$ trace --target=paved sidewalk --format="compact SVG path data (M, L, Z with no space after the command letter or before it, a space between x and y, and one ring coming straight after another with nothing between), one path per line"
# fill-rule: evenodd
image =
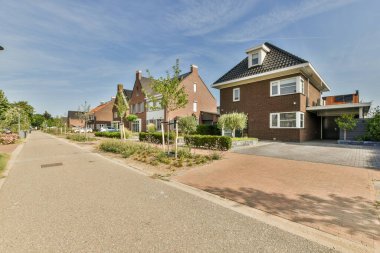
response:
M380 170L349 167L327 164L304 162L259 156L230 153L226 153L224 159L212 163L177 175L174 179L178 181L223 197L290 220L302 224L354 241L373 247L376 240L380 240L380 227L379 218L380 212L375 207L375 195L373 185L373 180L380 180Z
M240 149L235 151L237 153L263 156L280 158L293 160L332 164L356 167L369 168L375 168L380 169L380 147L359 146L349 145L342 145L319 142L293 143L289 143L273 142L265 145L261 145L244 149Z
M35 132L31 135L17 159L8 177L0 191L0 252L157 252L334 252L332 250L274 227L268 225L215 204L132 171L92 153L85 151L45 134Z

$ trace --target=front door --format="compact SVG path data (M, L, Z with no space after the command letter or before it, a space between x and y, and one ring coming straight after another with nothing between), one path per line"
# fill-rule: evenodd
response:
M323 139L327 139L338 140L340 131L338 126L335 121L336 117L323 117Z

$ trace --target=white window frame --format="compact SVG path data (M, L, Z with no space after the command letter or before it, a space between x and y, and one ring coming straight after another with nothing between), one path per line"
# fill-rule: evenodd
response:
M193 112L197 112L197 101L194 101L193 104Z
M305 117L303 112L298 111L294 111L292 112L286 112L270 113L269 117L270 121L269 123L270 128L290 129L301 129L305 128ZM281 120L280 119L280 114L284 114L287 113L295 113L296 115L296 126L294 127L281 127L280 124ZM272 115L277 115L277 126L273 126L272 117ZM303 123L302 127L301 125L301 118L303 122Z
M288 78L279 80L271 81L270 84L270 96L272 97L277 96L281 96L286 95L295 94L299 93L304 94L304 83L305 83L304 79L300 76L295 76L297 77ZM287 93L281 94L281 85L284 84L291 82L291 81L295 81L296 85L296 92ZM273 87L276 86L277 88L277 93L275 94L273 94Z
M241 101L240 100L240 88L234 88L233 91L233 102ZM235 98L235 91L238 91L238 98Z
M197 91L197 84L195 82L193 85L193 90L195 94Z
M251 54L251 60L250 58L251 62L251 66L255 66L260 65L260 54L259 52L255 52ZM257 63L255 64L253 64L253 60L255 59L257 58ZM257 57L253 57L255 56L253 55L257 55Z

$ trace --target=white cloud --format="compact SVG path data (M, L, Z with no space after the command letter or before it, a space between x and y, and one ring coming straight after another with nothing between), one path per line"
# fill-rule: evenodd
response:
M302 1L291 5L273 8L270 12L255 17L238 26L243 28L241 29L235 29L235 31L228 33L220 39L223 41L238 42L243 42L261 38L280 30L290 24L303 19L338 8L351 3L355 0L304 0Z
M179 9L172 10L167 16L168 22L177 29L181 30L187 35L192 36L197 35L201 35L209 33L224 27L240 18L249 11L258 1L232 0L193 0L195 1L182 0Z

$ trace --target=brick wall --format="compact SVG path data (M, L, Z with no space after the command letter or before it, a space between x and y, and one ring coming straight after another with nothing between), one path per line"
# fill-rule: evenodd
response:
M248 114L248 136L255 137L262 139L272 140L274 139L284 141L302 141L316 138L318 135L318 130L317 117L311 114L306 112L307 82L305 78L305 94L294 94L270 97L270 82L274 80L289 78L298 75L290 75L274 79L260 81L249 84L226 88L220 90L221 110L221 114L232 112L243 112ZM301 111L305 113L305 129L282 129L270 128L270 113L279 112L293 112L296 111ZM319 97L319 92L315 92L316 88L310 84L310 88L309 93L311 97L309 100L317 100ZM240 89L240 101L233 102L233 89L239 87Z

